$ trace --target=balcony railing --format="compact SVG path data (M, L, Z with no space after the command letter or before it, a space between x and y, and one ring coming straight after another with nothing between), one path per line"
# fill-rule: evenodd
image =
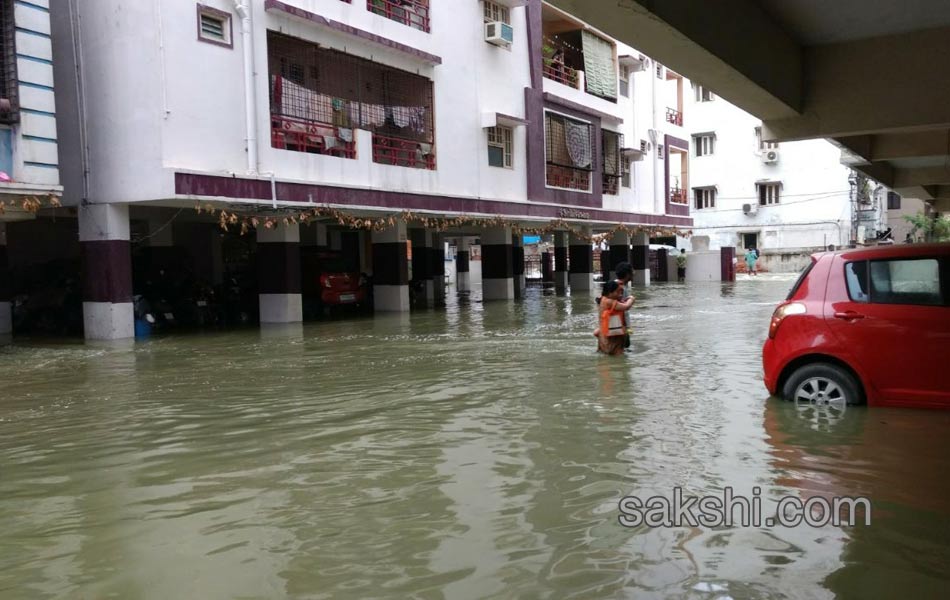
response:
M573 88L578 88L578 71L561 63L553 62L546 58L543 68L543 76L547 78L563 84Z
M367 0L367 9L373 13L404 24L413 28L428 32L430 31L429 5L428 0Z
M679 126L683 126L683 116L682 112L672 108L667 108L666 113L666 118L667 122Z
M546 171L546 182L548 186L553 187L584 191L590 191L591 175L590 170L569 167L548 163Z
M621 177L605 174L603 174L603 194L610 195L619 195Z
M373 134L373 159L376 163L422 169L435 170L435 157L431 145L412 140L385 136Z
M280 115L272 114L272 147L282 149L308 153L328 155L351 159L356 158L355 132L351 129L339 127L323 123Z
M671 187L669 192L670 196L670 203L675 204L681 204L688 205L687 195L687 191L684 189L676 187Z

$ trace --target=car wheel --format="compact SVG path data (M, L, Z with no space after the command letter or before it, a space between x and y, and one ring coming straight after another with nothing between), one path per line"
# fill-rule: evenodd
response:
M828 363L813 363L801 367L792 373L783 387L782 394L785 399L801 404L820 404L851 405L864 403L860 387L852 374L841 367Z

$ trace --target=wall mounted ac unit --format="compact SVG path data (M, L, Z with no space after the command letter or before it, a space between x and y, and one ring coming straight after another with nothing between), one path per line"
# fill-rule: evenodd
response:
M498 46L510 46L513 42L513 28L508 23L500 22L490 22L485 24L485 41Z
M752 203L743 204L743 213L747 215L755 215L757 212L758 204Z
M766 149L761 153L762 162L766 164L773 164L779 161L780 154L778 149Z
M647 140L641 139L640 142L640 151L644 153L648 151L649 149L649 143Z

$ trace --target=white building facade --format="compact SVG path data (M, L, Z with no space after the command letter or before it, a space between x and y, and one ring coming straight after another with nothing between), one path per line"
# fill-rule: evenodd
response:
M519 247L511 227L566 227L557 232L557 271L579 288L590 287L590 235L624 225L632 231L613 236L611 261L633 260L641 282L649 281L649 231L691 227L687 183L689 139L683 126L685 81L647 58L539 0L228 0L180 1L70 0L52 4L51 51L25 72L42 66L49 78L29 89L51 94L53 69L59 81L55 104L41 109L44 129L30 135L55 141L71 159L61 167L68 210L55 216L75 219L83 260L83 316L87 338L119 338L133 335L132 298L140 283L132 274L130 252L148 248L153 256L186 248L203 261L221 253L217 236L195 240L193 229L217 222L196 206L230 211L240 221L272 215L279 229L257 234L261 321L290 322L301 320L298 246L350 247L341 238L351 233L360 268L375 276L377 310L408 310L407 275L436 278L445 236L482 238L483 278L487 300L517 293ZM411 211L419 220L395 223L390 231L349 230L322 213L313 227L298 224L298 216L312 207L343 211L355 218L377 218ZM499 219L498 231L461 224L448 230L426 227L423 219ZM55 154L36 159L45 169L58 163ZM221 278L222 267L209 265L207 277ZM411 264L404 250L408 239L413 247Z
M11 302L14 285L9 269L8 224L33 219L35 209L30 205L44 203L61 195L52 45L49 0L36 0L28 3L11 0L0 0L0 336L10 333L12 326Z
M810 253L832 246L847 246L852 239L852 193L851 170L840 163L840 149L823 139L775 144L762 142L759 120L698 85L694 85L690 94L687 125L692 136L690 196L695 234L710 237L710 248L734 246L740 254L748 247L759 248L761 265L767 270L781 272L798 271L806 264Z

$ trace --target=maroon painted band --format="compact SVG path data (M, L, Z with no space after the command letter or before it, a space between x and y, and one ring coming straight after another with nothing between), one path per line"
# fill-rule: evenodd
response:
M483 279L501 279L512 278L513 272L511 246L503 244L493 244L491 245L482 245L482 275Z
M591 273L593 268L593 252L590 245L571 245L569 248L569 254L570 258L569 265L569 273L584 274Z
M301 294L301 268L299 243L270 242L258 242L257 247L258 279L258 294Z
M133 298L131 254L131 248L129 240L106 240L102 241L86 241L81 243L83 284L83 301L88 302L115 303L131 303Z
M373 285L384 285L401 286L408 285L409 280L408 267L408 259L405 242L390 242L386 243L372 243L373 269Z

